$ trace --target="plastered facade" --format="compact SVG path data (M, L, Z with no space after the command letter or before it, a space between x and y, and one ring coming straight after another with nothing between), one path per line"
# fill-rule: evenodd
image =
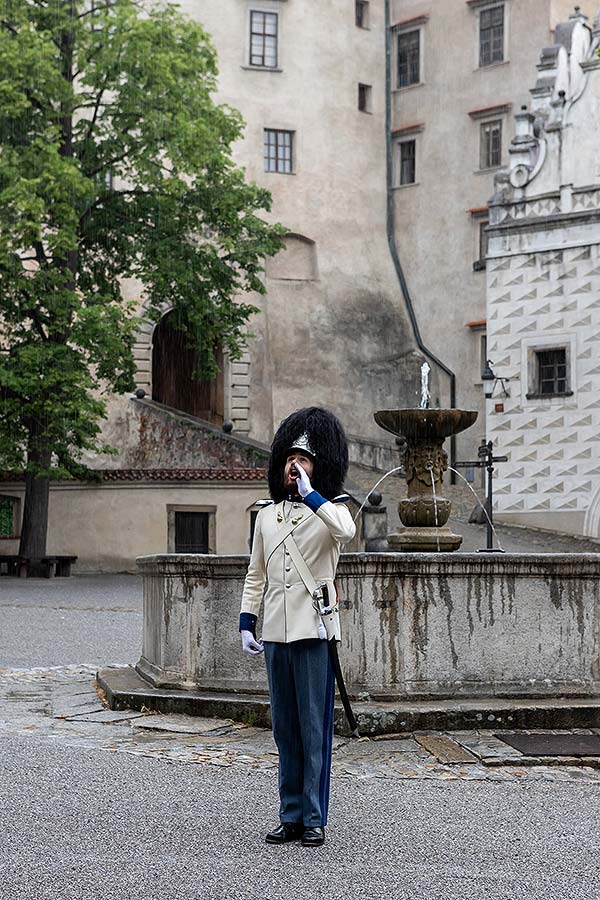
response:
M496 476L496 509L503 520L600 537L600 154L598 148L598 122L600 118L600 20L591 23L581 16L572 20L560 46L543 51L531 109L518 112L510 168L498 176L492 208L487 276L488 347L496 375L507 379L508 398L498 389L487 406L487 432L500 452L509 456L509 462L498 466ZM565 350L567 385L566 394L544 397L535 392L535 352L555 348Z

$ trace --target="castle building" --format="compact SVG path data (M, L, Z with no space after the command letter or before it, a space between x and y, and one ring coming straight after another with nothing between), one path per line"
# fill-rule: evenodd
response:
M272 219L287 227L284 249L266 264L264 296L246 298L260 308L249 324L250 338L240 361L220 355L221 373L212 383L192 383L194 361L171 322L168 308L157 326L143 325L136 344L137 386L146 398L113 397L103 435L118 451L116 456L88 458L90 466L109 470L104 487L72 489L69 503L91 505L114 544L115 526L130 507L122 485L135 479L141 509L145 490L154 505L151 529L144 539L143 517L134 517L141 539L127 543L127 555L177 549L176 514L189 530L203 529L201 546L219 552L246 552L254 502L265 494L264 451L282 417L299 406L321 403L337 413L348 429L352 462L376 471L398 465L397 446L373 423L374 410L419 405L422 362L430 362L432 404L478 410L478 422L451 447L453 461L471 459L485 436L511 459L498 473L498 510L509 519L586 534L600 533L600 500L590 499L595 489L591 436L598 423L582 398L595 390L592 343L579 350L595 320L592 307L570 295L577 290L593 299L597 225L592 216L600 173L593 135L596 110L594 3L584 0L576 13L566 0L334 0L322 4L293 0L179 0L182 11L201 22L213 39L219 58L219 100L240 110L247 124L234 156L249 178L272 192ZM493 397L486 409L481 375L489 358L511 396ZM58 511L52 529L55 552L69 552L81 529L69 533L70 548L64 548ZM232 491L242 491L245 516L233 526ZM143 310L143 290L133 283L126 288ZM122 553L116 547L101 559L105 568ZM535 275L537 306L525 299ZM20 497L20 486L5 486L2 495ZM19 520L5 505L0 521ZM542 47L538 82L529 92ZM585 237L573 237L586 215Z

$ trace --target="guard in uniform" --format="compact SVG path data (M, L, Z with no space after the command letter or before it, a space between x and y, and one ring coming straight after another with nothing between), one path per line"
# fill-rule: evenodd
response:
M264 652L269 685L274 738L279 752L280 825L266 836L267 843L279 844L299 839L304 846L318 846L324 842L328 811L335 683L324 626L305 582L311 578L319 585L325 584L329 598L336 598L334 580L341 547L355 536L355 526L342 489L348 466L347 442L341 422L331 413L317 406L295 411L281 423L272 443L269 471L269 487L272 500L262 507L257 517L251 557L242 598L240 624L243 650L255 656ZM262 641L256 638L257 617L264 599ZM330 627L339 639L339 614L336 607Z

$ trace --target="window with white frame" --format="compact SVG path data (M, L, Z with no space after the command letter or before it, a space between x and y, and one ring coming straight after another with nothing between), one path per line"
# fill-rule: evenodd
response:
M278 64L278 14L254 10L250 10L250 42L249 65L261 68L277 68Z
M480 169L488 169L500 166L502 161L502 119L496 119L494 120L481 123L480 128Z
M402 185L412 184L416 182L416 139L407 139L399 142L399 184Z
M573 342L566 341L554 343L547 342L527 346L527 399L549 399L555 397L569 397L573 395L572 364Z
M505 14L504 3L496 6L481 9L479 13L479 66L483 67L504 61L505 21Z
M271 129L264 129L264 171L283 174L291 174L293 161L293 140L294 132L285 130Z
M401 32L397 35L397 87L400 88L408 87L415 84L419 84L421 80L421 33L419 29L409 31Z

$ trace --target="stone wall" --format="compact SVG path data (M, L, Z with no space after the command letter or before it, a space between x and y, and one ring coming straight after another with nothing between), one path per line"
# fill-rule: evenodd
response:
M368 692L372 697L431 698L455 697L600 695L600 555L583 555L373 554L342 554L338 572L342 601L343 640L340 651L350 693ZM162 555L137 560L144 578L144 639L138 671L156 684L190 688L252 692L267 690L263 661L242 654L237 630L239 606L247 563L247 557Z

